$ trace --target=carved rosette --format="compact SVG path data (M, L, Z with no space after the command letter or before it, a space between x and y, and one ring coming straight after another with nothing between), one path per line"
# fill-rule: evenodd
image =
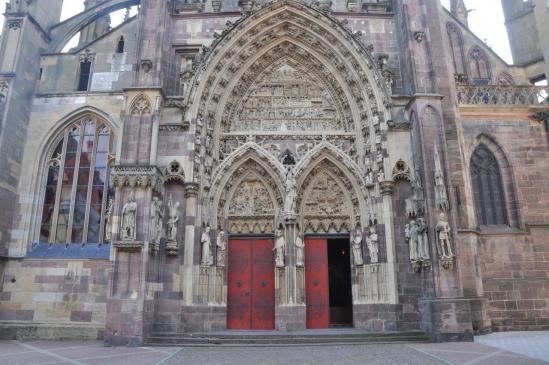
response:
M185 184L185 175L183 169L180 164L176 161L173 161L165 168L164 173L166 180L167 183L176 183Z
M156 166L120 166L114 166L111 171L111 185L118 187L145 188L151 188L155 191L161 194L163 193L163 185L165 181L165 177Z

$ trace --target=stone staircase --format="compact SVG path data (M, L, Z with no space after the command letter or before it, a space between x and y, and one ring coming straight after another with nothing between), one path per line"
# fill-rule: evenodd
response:
M355 329L328 329L324 330L311 330L295 332L261 331L227 331L204 333L177 333L161 332L151 333L144 342L148 346L224 346L228 347L235 346L301 346L306 345L310 346L319 345L356 345L372 343L422 343L431 342L430 336L422 331L373 333Z

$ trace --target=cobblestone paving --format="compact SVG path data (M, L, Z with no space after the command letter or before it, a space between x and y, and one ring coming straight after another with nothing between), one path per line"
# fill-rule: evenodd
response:
M530 365L547 364L547 362L506 350L521 343L522 339L532 334L514 333L514 341L507 337L505 350L477 343L409 344L378 344L356 345L268 347L144 347L138 348L116 347L103 347L102 342L96 341L0 341L0 365L90 365L94 364L109 365L284 365L373 365L381 364L432 365L446 364L465 365L477 364L493 365ZM549 347L547 342L538 342L540 350Z

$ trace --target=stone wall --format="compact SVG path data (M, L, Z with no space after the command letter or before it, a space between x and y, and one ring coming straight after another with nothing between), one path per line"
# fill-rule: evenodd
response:
M475 227L478 240L478 251L484 295L489 301L489 313L492 323L492 329L496 331L515 330L549 330L549 242L547 238L549 231L549 213L547 209L549 205L549 191L545 187L549 178L548 165L549 153L546 131L541 123L527 120L527 116L510 113L497 122L486 117L473 120L466 115L468 119L463 121L466 144L464 150L468 170L471 153L479 142L479 136L489 136L491 140L499 145L509 162L512 173L511 179L504 178L505 189L515 191L519 217L518 227L511 228L501 227Z
M104 330L108 287L108 274L112 263L106 260L71 260L24 259L20 260L10 260L6 265L0 296L0 338L9 339L27 339L36 338L59 339L102 339Z

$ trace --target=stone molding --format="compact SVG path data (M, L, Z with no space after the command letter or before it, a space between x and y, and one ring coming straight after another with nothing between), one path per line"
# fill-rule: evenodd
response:
M130 165L132 166L117 165L112 168L111 173L111 184L116 187L131 187L133 188L138 187L145 188L150 187L157 192L162 193L165 180L164 176L156 166L140 166Z

